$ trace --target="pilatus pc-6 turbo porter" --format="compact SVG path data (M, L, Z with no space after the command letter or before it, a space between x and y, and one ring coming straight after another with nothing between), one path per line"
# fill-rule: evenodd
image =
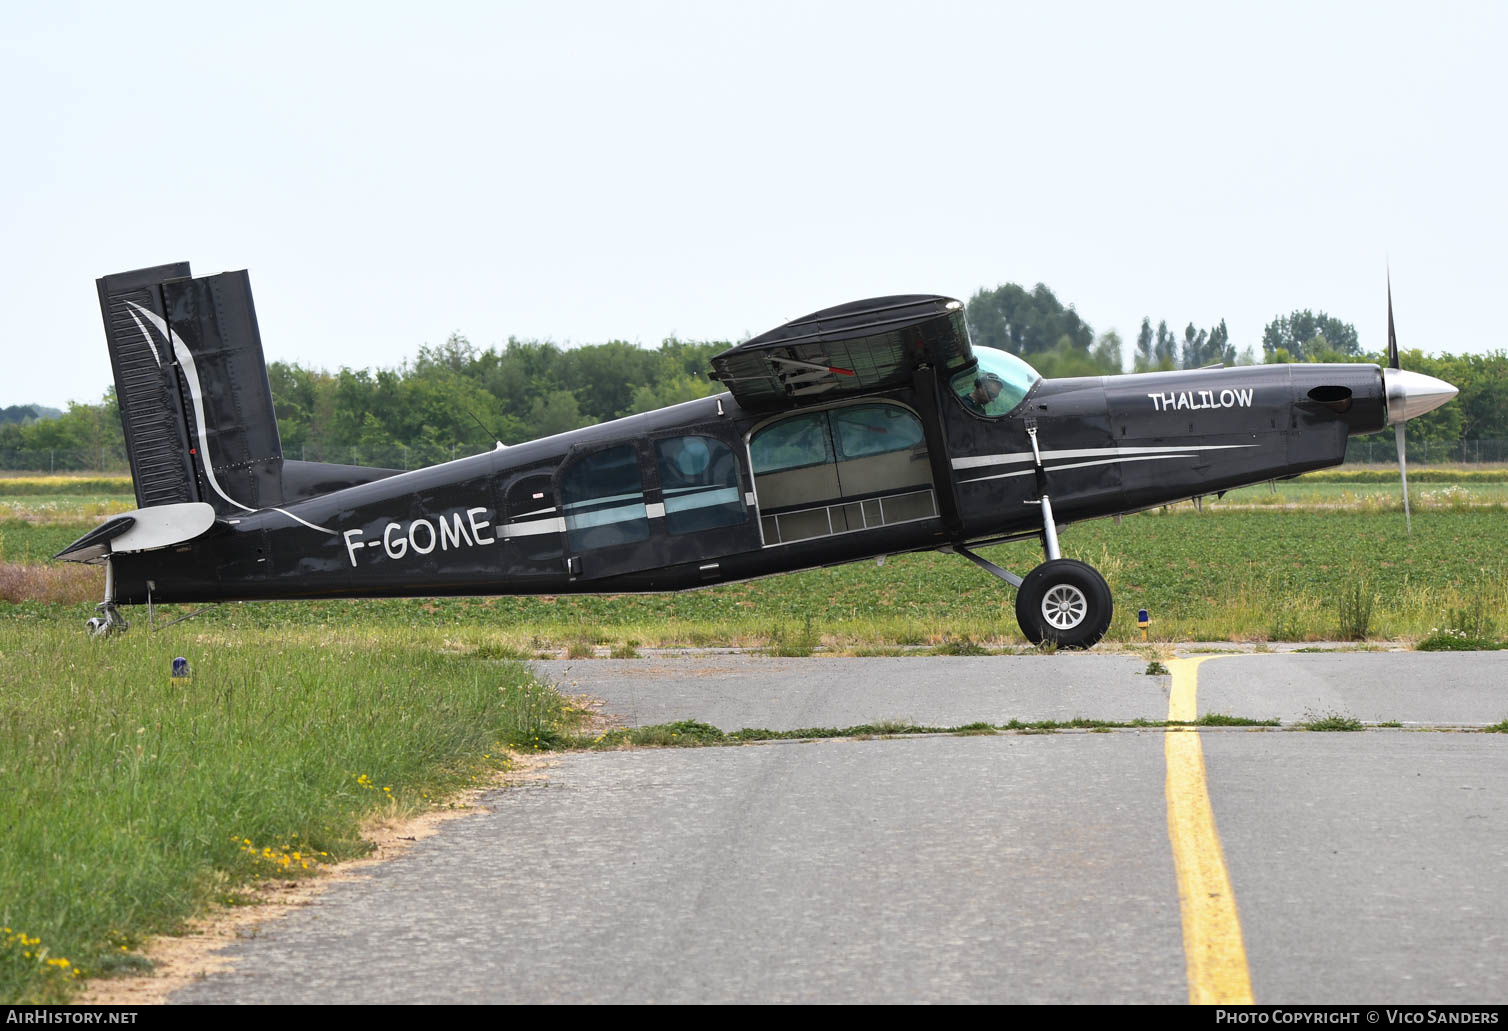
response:
M100 633L125 625L116 606L139 603L395 596L608 593L679 590L923 549L957 553L1015 587L1017 621L1028 640L1085 648L1100 640L1112 621L1112 594L1096 569L1060 555L1057 530L1066 523L1140 510L1342 463L1348 436L1402 423L1449 400L1457 391L1442 381L1399 369L1389 301L1389 368L1360 364L1296 364L1045 380L1019 357L971 344L961 301L929 294L883 297L832 307L781 326L713 357L711 376L728 389L720 394L413 471L308 463L283 456L246 272L195 278L182 263L104 277L98 287L139 510L111 518L58 557L106 564L105 598L90 629ZM1022 577L993 565L973 551L985 544L1040 537L1046 560Z

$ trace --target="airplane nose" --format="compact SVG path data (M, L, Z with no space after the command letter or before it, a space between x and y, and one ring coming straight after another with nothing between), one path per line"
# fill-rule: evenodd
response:
M1388 419L1388 424L1396 424L1433 410L1449 401L1457 395L1458 389L1445 381L1419 373L1389 368L1383 369Z

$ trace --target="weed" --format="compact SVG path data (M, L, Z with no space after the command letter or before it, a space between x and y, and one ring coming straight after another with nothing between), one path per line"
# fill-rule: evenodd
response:
M723 743L729 738L719 728L697 721L685 720L672 723L618 729L608 732L589 744L595 747L614 748L629 745L644 747L695 747Z
M1345 581L1337 594L1340 640L1365 640L1369 633L1374 609L1379 597L1372 589L1366 576L1354 571Z
M1484 727L1482 732L1491 733L1508 733L1508 718L1496 724Z
M968 635L957 639L947 638L940 644L931 649L930 654L945 656L983 656L989 654L989 650L974 642Z
M1154 659L1148 663L1144 671L1144 675L1149 676L1165 676L1170 675L1170 670L1165 664L1158 660Z
M778 739L782 736L780 732L758 728L743 728L728 735L730 740L739 741L761 741Z
M1309 731L1330 732L1350 732L1365 730L1362 721L1350 716L1334 712L1322 714L1316 714L1312 712L1306 712L1308 719L1298 724L1298 728Z
M937 728L919 728L914 725L904 721L890 720L884 720L865 725L864 729L869 733L882 736L890 736L929 731Z
M493 641L483 641L470 653L474 658L493 661L514 661L526 659L530 657L529 653L507 644Z
M1497 650L1500 646L1497 642L1497 625L1488 613L1482 596L1491 588L1486 584L1477 584L1470 592L1470 601L1459 607L1452 607L1444 626L1431 629L1431 635L1416 645L1416 650L1435 651Z
M1415 645L1415 650L1427 652L1444 651L1487 651L1508 649L1508 643L1470 638L1456 630L1438 630Z
M1211 727L1220 726L1266 726L1273 727L1280 726L1280 721L1276 719L1262 720L1233 716L1225 714L1208 712L1195 721L1195 725Z
M610 657L617 659L634 659L642 657L637 648L640 643L636 640L627 640L620 646L614 646L610 652Z
M778 625L771 630L769 637L770 642L764 653L777 657L810 657L820 642L813 629L812 616L807 613L802 631L798 633L793 632L786 624Z
M1382 721L1375 724L1375 726L1379 728L1396 729L1401 729L1404 724L1400 721Z

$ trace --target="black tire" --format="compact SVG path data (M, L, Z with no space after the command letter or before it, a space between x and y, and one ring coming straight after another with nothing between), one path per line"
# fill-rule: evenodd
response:
M1032 644L1051 642L1062 648L1086 649L1098 642L1109 628L1113 613L1112 597L1106 580L1092 567L1077 560L1059 559L1042 563L1026 576L1017 592L1016 611L1019 627Z

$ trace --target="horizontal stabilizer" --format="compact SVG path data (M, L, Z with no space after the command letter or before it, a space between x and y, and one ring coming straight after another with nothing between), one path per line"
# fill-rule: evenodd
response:
M91 562L104 557L110 552L109 541L127 532L135 523L134 517L130 515L119 515L98 526L52 557L56 559L79 562Z
M54 558L84 562L91 561L112 553L148 551L184 543L202 535L214 525L216 516L212 505L200 502L156 506L116 516L58 553Z

